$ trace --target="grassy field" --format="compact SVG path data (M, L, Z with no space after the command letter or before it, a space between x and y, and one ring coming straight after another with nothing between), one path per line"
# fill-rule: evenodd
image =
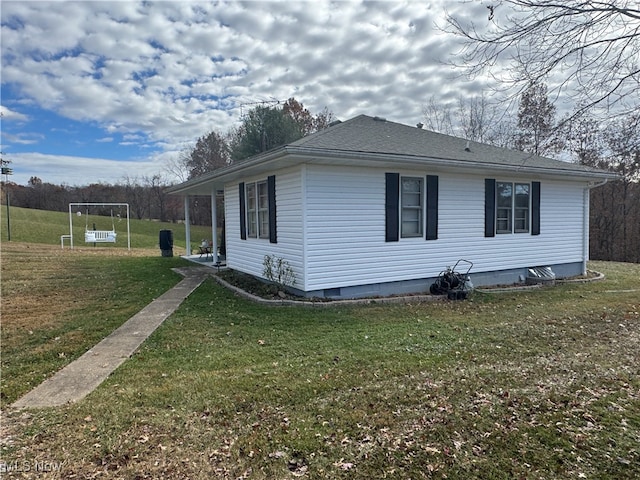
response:
M69 234L69 212L55 212L14 207L10 207L11 241L16 242L24 242L40 244L56 245L60 246L60 236ZM172 230L174 239L174 254L185 254L185 225L145 220L130 219L131 248L141 248L145 249L158 248L160 230ZM113 224L118 236L118 240L115 244L105 243L99 244L100 248L127 248L127 225L126 218L115 220ZM84 244L85 218L85 211L82 216L73 218L74 247L93 247L93 244ZM211 237L211 227L191 226L191 240L192 246L199 245L202 239ZM112 221L111 217L90 215L89 228L95 223L98 230L112 230ZM0 209L0 238L3 242L7 240L6 206L2 205ZM65 239L65 249L70 243Z
M137 353L84 401L61 408L16 412L7 406L179 280L169 268L184 264L180 258L160 258L154 249L118 256L113 249L85 249L74 253L51 246L14 243L2 244L2 461L22 471L4 474L9 478L152 478L193 479L228 478L284 479L288 478L613 479L640 478L640 265L596 262L590 266L606 274L605 281L502 294L474 294L470 301L318 308L260 306L236 296L211 280L202 285L148 340Z

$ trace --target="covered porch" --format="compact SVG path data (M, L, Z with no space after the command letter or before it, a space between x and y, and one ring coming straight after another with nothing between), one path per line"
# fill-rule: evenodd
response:
M222 189L218 189L211 187L207 195L210 197L211 207L211 229L208 235L203 239L202 234L195 236L192 230L191 211L191 200L195 197L201 197L206 195L198 190L183 194L184 217L185 239L185 253L182 257L192 262L202 265L220 269L226 267L226 255L224 249L224 228L218 229L219 211L220 210L218 202L221 198L224 203L224 194Z

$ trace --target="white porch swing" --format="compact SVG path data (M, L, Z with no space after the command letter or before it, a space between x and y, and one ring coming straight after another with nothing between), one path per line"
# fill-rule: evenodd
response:
M86 216L85 235L85 243L116 243L117 235L115 229L115 225L113 217L113 209L111 209L112 230L90 230L88 225L89 213L87 208L85 218Z
M109 203L79 202L73 202L69 204L69 235L61 235L61 247L64 248L64 241L68 239L71 250L74 248L74 231L73 218L77 216L82 216L82 209L86 209L85 232L85 243L116 243L118 234L116 234L113 210L115 206L121 213L126 207L126 217L127 225L126 229L127 245L128 250L131 250L130 214L129 203ZM89 207L111 207L111 220L112 226L111 230L98 230L95 226L95 222L93 225L94 230L89 230ZM124 219L118 214L118 222Z

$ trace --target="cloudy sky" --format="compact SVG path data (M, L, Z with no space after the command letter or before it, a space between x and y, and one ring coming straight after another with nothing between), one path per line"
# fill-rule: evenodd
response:
M431 96L452 100L481 93L485 86L479 81L469 82L444 63L457 48L457 40L435 28L444 21L445 10L483 22L488 12L482 1L463 4L450 0L360 2L356 1L154 2L119 1L47 2L1 1L2 96L2 154L14 170L13 182L25 185L32 176L55 184L84 185L94 182L116 183L124 179L165 173L166 163L194 144L195 139L215 129L221 133L238 124L242 114L260 102L281 101L294 97L314 114L326 107L342 121L362 113L413 125L423 120L422 107Z

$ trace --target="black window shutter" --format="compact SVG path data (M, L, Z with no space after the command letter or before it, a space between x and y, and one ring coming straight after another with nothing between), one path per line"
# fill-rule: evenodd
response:
M427 175L426 212L427 216L426 223L426 240L436 240L438 237L438 185L439 177L435 175Z
M385 173L385 226L386 230L385 237L386 242L399 241L399 173Z
M496 183L495 179L485 179L485 237L495 237L495 222L496 214L495 210L496 194Z
M270 243L277 243L277 239L276 204L276 188L275 175L272 175L267 177L268 206L269 224L269 239Z
M540 182L532 182L531 191L531 235L540 235L540 198L541 200L540 191Z
M246 221L246 210L245 185L244 181L239 184L239 198L240 212L239 211L240 218L240 235L241 239L246 240L247 236Z

